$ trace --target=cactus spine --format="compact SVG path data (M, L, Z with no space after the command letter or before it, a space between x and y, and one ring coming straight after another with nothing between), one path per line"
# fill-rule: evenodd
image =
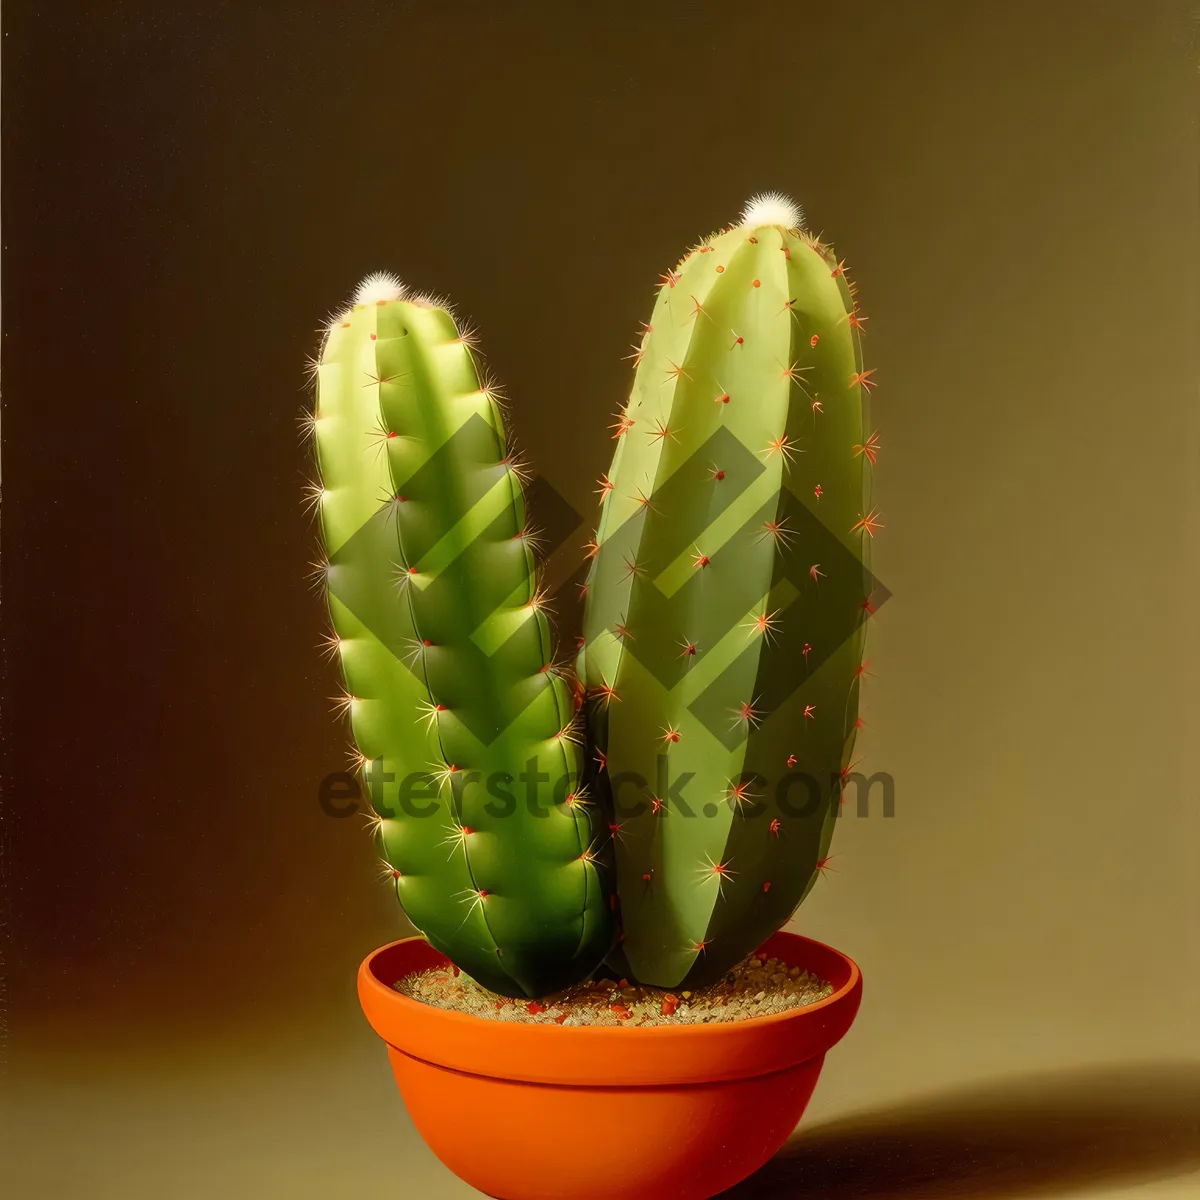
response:
M408 294L395 278L380 275L363 281L352 307L330 320L318 364L314 431L321 481L315 495L328 559L322 567L346 691L341 704L349 717L383 859L405 913L434 946L487 988L511 996L546 994L587 976L609 950L614 935L596 815L583 800L574 698L552 665L552 637L537 586L521 483L493 389L481 379L475 353L446 306Z
M657 986L700 985L717 977L783 924L822 873L855 735L869 577L862 560L879 524L866 496L878 441L865 433L865 393L872 384L858 345L862 321L843 265L819 239L800 231L800 211L781 196L753 201L740 223L707 239L664 276L639 348L631 395L615 426L616 451L602 488L602 510L586 592L585 637L578 668L587 687L589 720L616 807L615 844L624 939L613 964L629 977Z

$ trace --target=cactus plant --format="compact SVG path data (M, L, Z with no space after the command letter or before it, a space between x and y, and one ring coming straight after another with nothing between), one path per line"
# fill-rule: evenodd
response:
M582 793L575 697L556 667L526 519L520 466L512 455L495 389L481 374L472 334L461 331L447 305L409 293L394 277L379 273L364 280L352 306L329 320L315 371L318 398L311 420L321 479L313 491L328 555L317 570L325 587L346 691L339 702L349 718L385 868L407 916L429 942L485 987L510 996L539 996L591 974L613 943L605 827Z
M856 730L865 620L871 609L865 547L880 526L868 492L879 440L867 431L865 405L873 374L863 366L858 338L864 324L843 264L818 237L802 232L799 208L774 193L752 201L737 224L704 240L666 273L639 343L631 394L615 425L616 452L601 485L602 507L587 584L584 641L578 662L599 769L615 806L613 825L623 934L614 969L642 983L668 987L709 983L786 921L825 868Z

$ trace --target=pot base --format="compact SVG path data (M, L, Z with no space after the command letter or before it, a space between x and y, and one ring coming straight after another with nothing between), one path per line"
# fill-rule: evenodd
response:
M791 1069L751 1079L647 1088L554 1087L455 1073L390 1048L393 1073L417 1129L438 1158L458 1176L492 1197L520 1200L706 1200L757 1170L780 1149L799 1121L814 1090L823 1060L818 1058Z

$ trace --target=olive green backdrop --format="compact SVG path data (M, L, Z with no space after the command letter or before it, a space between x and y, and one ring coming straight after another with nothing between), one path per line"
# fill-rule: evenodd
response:
M479 326L532 462L582 512L611 451L605 429L632 376L625 354L661 270L764 187L792 193L847 258L861 289L880 438L878 572L894 594L872 630L863 766L894 776L896 816L845 819L830 872L794 925L854 955L867 977L861 1018L829 1063L800 1140L738 1195L855 1198L1195 1195L1200 1087L1197 667L1196 36L1186 3L767 3L511 8L370 3L71 3L4 6L5 709L3 1046L8 1166L21 1197L468 1196L417 1141L352 996L353 968L370 948L405 932L358 821L329 819L317 804L319 780L344 766L346 745L328 708L335 678L316 650L322 617L304 579L314 542L300 505L302 364L319 319L371 268L450 294ZM549 1136L589 1136L553 1113Z

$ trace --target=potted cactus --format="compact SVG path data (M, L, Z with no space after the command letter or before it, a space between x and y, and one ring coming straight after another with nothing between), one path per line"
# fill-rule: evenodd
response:
M828 1049L848 1030L862 994L858 967L837 950L780 929L823 873L855 737L866 616L873 610L865 550L880 524L868 493L878 443L864 422L871 375L860 359L861 316L844 268L784 196L755 198L737 223L705 239L665 274L636 350L632 392L614 427L615 456L600 484L601 512L584 593L584 634L572 674L557 660L524 499L524 476L474 338L441 303L380 274L363 281L352 305L330 319L317 362L313 431L321 480L314 490L327 554L321 566L349 718L386 874L419 934L371 953L358 973L365 1016L386 1043L397 1082L417 1128L449 1168L486 1194L508 1200L704 1199L743 1179L776 1152L801 1117ZM682 1019L699 998L741 976L820 982L806 1003L732 1006L737 1019ZM579 991L612 998L604 1024L573 1019L568 999ZM428 1003L409 982L443 980L472 1003ZM619 1117L621 1142L561 1132L606 1129Z

